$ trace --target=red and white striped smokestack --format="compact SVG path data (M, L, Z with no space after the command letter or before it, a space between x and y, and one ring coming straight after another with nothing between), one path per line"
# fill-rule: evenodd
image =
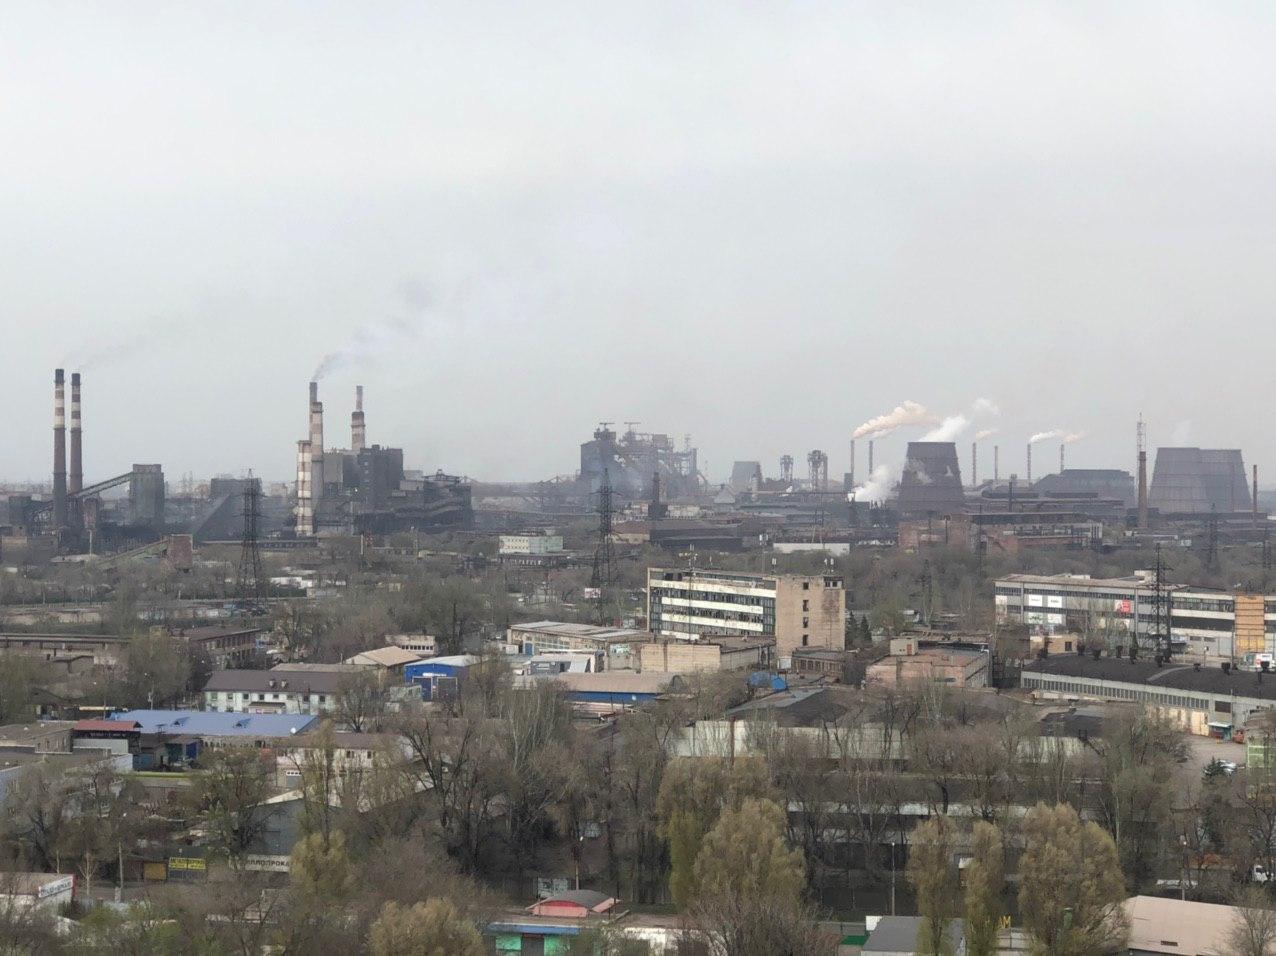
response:
M359 384L356 388L356 397L355 408L351 418L351 450L356 453L366 448L366 428L363 407L363 386Z
M70 421L70 443L68 492L72 494L80 492L83 488L82 447L81 379L80 372L73 372L71 378Z
M54 422L53 511L55 528L65 527L67 515L66 430L64 371L58 367L55 371L54 390Z

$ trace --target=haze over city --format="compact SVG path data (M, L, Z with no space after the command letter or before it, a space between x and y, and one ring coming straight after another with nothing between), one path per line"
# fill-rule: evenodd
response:
M1261 466L1276 467L1262 439L1270 347L1273 102L1275 13L1261 6L1122 4L756 7L656 4L622 10L564 3L533 9L265 4L211 6L11 4L0 41L2 206L0 400L13 414L0 455L0 475L19 480L46 476L49 368L84 366L87 440L103 475L162 458L170 474L254 473L290 479L293 440L305 427L304 384L324 356L370 338L385 344L324 377L328 409L348 409L356 382L366 384L371 438L411 448L411 464L495 480L533 480L574 471L576 446L600 420L640 420L643 428L694 437L711 480L724 480L734 458L765 461L824 447L840 475L853 427L910 399L945 417L991 397L1007 469L1021 470L1026 436L1047 429L1089 433L1071 452L1076 465L1132 468L1135 418L1146 416L1151 443L1246 447ZM879 451L902 461L904 433Z

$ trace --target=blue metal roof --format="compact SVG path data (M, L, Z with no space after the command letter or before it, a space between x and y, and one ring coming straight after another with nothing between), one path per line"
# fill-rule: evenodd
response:
M214 736L285 737L295 733L303 733L319 719L315 716L292 714L257 714L210 712L190 710L150 710L142 709L113 715L111 720L125 722L134 721L141 725L141 732L145 734L160 733Z

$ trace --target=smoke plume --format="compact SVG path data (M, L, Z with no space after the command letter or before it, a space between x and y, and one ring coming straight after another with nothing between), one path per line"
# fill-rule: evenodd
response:
M1069 433L1064 436L1062 440L1064 444L1070 444L1079 441L1087 436L1087 432L1083 430L1078 432Z
M894 484L894 472L891 466L886 463L875 467L868 480L854 489L853 494L856 501L879 503L886 500L890 493Z
M1046 440L1064 436L1064 430L1054 429L1033 434L1028 440L1028 444L1035 444Z
M421 330L417 320L409 318L384 318L357 329L343 347L322 357L311 377L311 381L318 381L334 371L364 364L405 345L418 336Z
M945 418L938 426L922 436L921 441L934 442L952 442L970 425L969 421L964 415L956 414Z
M998 429L992 428L994 429L984 429L976 433L974 437L974 441L981 441L990 437L996 433Z
M59 364L63 367L86 372L103 366L125 357L140 357L179 343L188 341L195 328L190 320L180 320L167 317L157 317L130 328L125 329L109 338L100 338L84 342L78 342Z
M990 399L983 397L977 397L972 404L971 409L973 416L1000 416L1001 411L998 405Z
M903 426L931 426L939 424L939 419L916 401L906 400L890 412L871 419L859 426L853 433L852 437L856 439L882 437Z

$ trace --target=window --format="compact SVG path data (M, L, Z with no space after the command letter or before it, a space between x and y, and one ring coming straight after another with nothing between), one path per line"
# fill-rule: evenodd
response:
M801 639L801 643L803 647L808 646L809 640L809 635L804 634Z
M809 611L809 599L803 599L802 604L802 611Z
M804 581L802 587L804 591L809 590L810 586L810 582Z

